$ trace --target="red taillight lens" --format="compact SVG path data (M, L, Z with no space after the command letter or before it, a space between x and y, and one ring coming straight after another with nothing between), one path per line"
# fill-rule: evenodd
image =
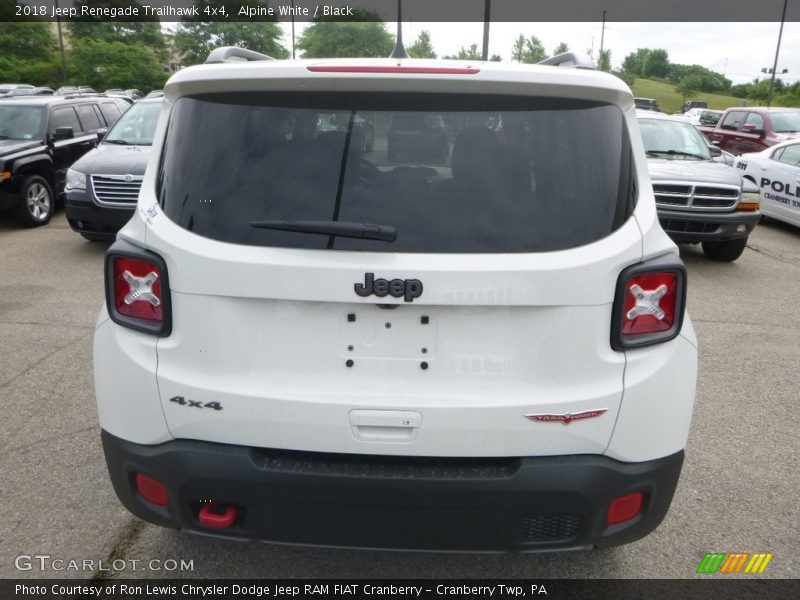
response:
M118 313L125 316L157 322L163 322L162 301L162 275L158 266L152 262L138 259L130 258L115 257L113 261L114 305Z
M608 524L612 525L622 523L631 520L642 512L644 501L644 495L640 492L635 493L620 497L612 501L608 508L607 517Z
M137 473L135 477L135 483L138 493L147 501L162 507L166 507L168 503L168 496L166 487L163 483L156 479L140 473Z
M675 322L677 303L678 281L678 274L673 272L654 272L631 277L626 283L626 294L623 306L622 325L622 335L653 333L669 331Z
M680 334L685 306L686 269L677 257L663 257L629 267L621 273L618 280L613 310L611 341L612 348L619 351L668 341Z
M166 263L159 255L142 249L123 241L118 241L111 247L106 255L105 267L106 275L106 304L109 315L114 322L120 325L140 331L164 337L171 334L171 309L170 290Z

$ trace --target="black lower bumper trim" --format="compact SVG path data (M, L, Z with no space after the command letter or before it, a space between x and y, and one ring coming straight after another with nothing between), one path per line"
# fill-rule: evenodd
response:
M659 210L658 215L660 223L665 232L677 243L694 243L706 241L720 241L743 238L749 235L760 219L761 215L760 211L751 211L747 212L739 211L725 213ZM738 231L739 226L744 226L744 231Z
M113 486L122 503L134 514L155 524L226 536L307 545L453 551L523 551L618 545L644 537L662 521L670 504L683 462L683 452L645 463L623 463L600 455L483 459L368 456L260 449L184 440L149 446L130 443L103 431L102 439ZM607 508L614 498L637 492L644 493L644 511L628 522L611 526L606 523ZM236 521L227 529L210 529L199 524L198 513L207 501L236 507ZM137 472L162 481L168 487L169 505L163 509L141 498L133 484Z

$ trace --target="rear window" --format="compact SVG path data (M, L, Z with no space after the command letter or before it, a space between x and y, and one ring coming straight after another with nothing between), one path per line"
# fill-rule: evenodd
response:
M52 115L50 123L50 132L53 133L60 127L72 127L74 135L82 132L81 126L76 114L73 106L69 106L65 107L54 109Z
M231 243L292 248L435 253L507 253L552 251L580 246L606 237L628 219L633 209L634 195L629 139L622 113L616 106L569 99L493 96L388 94L236 94L189 97L178 100L172 111L158 181L159 201L167 216L186 229L203 236ZM366 223L396 232L391 239L361 239ZM327 228L333 223L340 227L334 235Z
M88 131L95 131L103 126L92 105L86 104L76 106L80 119L83 124L83 130Z
M142 102L134 105L117 121L104 139L103 143L139 145L152 145L155 131L161 107L160 103L148 102Z
M795 133L800 132L800 112L774 112L769 114L772 122L773 130L776 133Z
M114 123L119 118L122 113L115 103L111 102L105 102L101 104L101 109L105 118L106 122L110 125Z

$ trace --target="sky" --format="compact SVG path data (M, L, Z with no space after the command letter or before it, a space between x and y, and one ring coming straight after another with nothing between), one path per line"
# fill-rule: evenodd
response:
M625 57L638 48L662 48L668 51L670 62L680 64L696 64L723 74L736 84L751 82L755 77L763 78L769 76L760 72L763 67L773 68L780 23L656 23L607 22L602 47L611 50L612 68L619 68ZM588 23L491 23L490 25L490 54L498 54L505 60L510 60L512 44L519 34L538 36L549 54L562 40L574 51L585 52L593 48L595 58L600 48L602 26L600 22ZM482 48L483 24L478 22L438 23L406 22L403 29L403 38L408 47L423 29L430 33L434 48L439 56L456 54L462 46L467 47L474 43ZM778 63L778 75L787 83L800 82L800 22L787 22L784 26ZM291 24L282 23L285 32L284 45L291 50ZM395 34L397 23L387 23L388 30ZM296 37L306 24L296 23ZM789 69L788 75L780 75L781 69Z

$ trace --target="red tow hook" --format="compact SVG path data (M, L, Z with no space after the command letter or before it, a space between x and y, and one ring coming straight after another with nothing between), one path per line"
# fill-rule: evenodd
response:
M208 528L223 529L231 527L236 519L237 509L233 506L217 503L208 503L203 505L200 509L198 518L201 525Z

